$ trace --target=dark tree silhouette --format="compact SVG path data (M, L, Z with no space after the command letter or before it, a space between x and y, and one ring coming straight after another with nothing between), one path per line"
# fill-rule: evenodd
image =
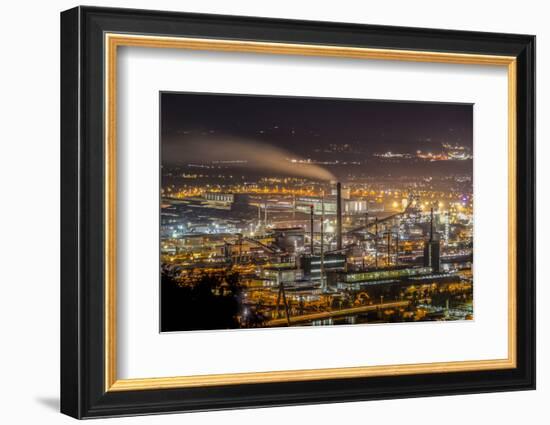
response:
M238 316L240 312L241 305L240 301L241 291L238 274L229 274L224 276L204 275L197 280L194 284L182 286L170 275L162 272L161 279L161 331L205 330L239 328Z

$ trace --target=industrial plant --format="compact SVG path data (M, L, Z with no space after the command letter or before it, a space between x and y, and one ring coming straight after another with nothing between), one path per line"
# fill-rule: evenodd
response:
M163 272L173 275L181 285L193 285L205 274L220 276L235 273L239 276L241 311L240 322L245 328L251 317L257 326L281 326L390 321L467 319L472 317L471 290L472 236L468 229L470 219L463 201L449 202L450 208L445 210L443 202L423 201L412 192L400 199L392 193L376 192L372 197L351 195L357 191L336 182L328 185L317 194L298 195L288 188L280 193L262 193L251 188L250 193L206 192L202 195L179 198L164 197L162 206L161 251ZM435 303L433 299L444 299L443 303Z
M161 331L210 329L339 325L473 319L473 213L471 149L467 143L445 141L437 152L431 139L412 143L407 153L379 152L384 143L371 143L373 151L364 150L361 143L323 144L311 130L300 136L295 126L279 124L257 131L255 139L218 136L214 130L187 131L170 131L164 135L160 215L161 309Z

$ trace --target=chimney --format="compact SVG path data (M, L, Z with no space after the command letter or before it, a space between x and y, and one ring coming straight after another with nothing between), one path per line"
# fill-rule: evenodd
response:
M430 242L433 241L433 206L430 210Z
M439 238L437 234L434 235L433 220L433 207L430 213L430 233L429 240L425 241L424 246L424 260L423 262L425 267L431 267L433 272L439 272L440 268L440 245Z
M389 268L391 261L391 231L388 231L387 234L387 265Z
M336 206L337 224L336 222L337 242L337 250L342 250L342 210L341 187L341 183L337 181L336 190L337 188Z
M375 217L375 267L378 268L378 217Z
M399 226L398 226L395 238L395 265L398 266L399 264Z
M314 253L314 206L310 204L310 254L313 255Z

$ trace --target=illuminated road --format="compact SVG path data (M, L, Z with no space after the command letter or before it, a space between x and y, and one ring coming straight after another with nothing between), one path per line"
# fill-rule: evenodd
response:
M333 317L350 315L362 313L379 309L402 307L406 307L411 301L397 301L395 302L390 302L363 306L337 310L328 311L291 317L290 318L290 324L305 322L324 319ZM287 319L285 318L271 320L266 322L265 326L282 326L287 325Z

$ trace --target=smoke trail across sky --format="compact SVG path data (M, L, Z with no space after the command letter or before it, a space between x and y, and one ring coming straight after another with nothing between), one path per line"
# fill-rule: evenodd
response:
M163 141L162 152L162 160L164 165L186 165L190 163L212 164L217 163L231 164L232 168L239 167L260 171L269 171L291 176L302 177L326 181L335 180L334 175L324 168L318 165L305 162L303 158L285 150L260 141L229 136L213 135L202 137L173 137Z

